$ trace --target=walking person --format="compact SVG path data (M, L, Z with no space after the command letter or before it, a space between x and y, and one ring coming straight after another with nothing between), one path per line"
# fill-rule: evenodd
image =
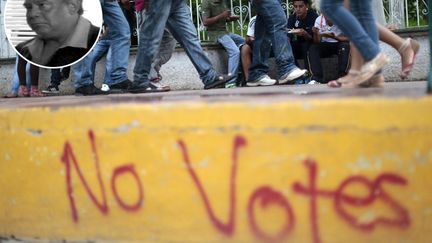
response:
M416 58L416 56L420 48L420 44L415 40L410 38L404 39L385 27L386 23L384 17L384 11L381 0L373 0L375 10L373 12L378 30L380 40L391 46L396 50L397 50L401 57L401 70L399 75L401 79L405 79L409 75L413 68ZM336 80L328 82L328 87L337 88L341 87L343 83L349 83L356 79L364 62L361 55L357 49L352 44L351 49L351 67L347 75ZM374 79L364 84L363 87L382 87L385 81L384 77L381 75L377 75ZM349 8L348 0L344 1L346 7Z
M322 0L321 5L321 11L339 27L342 31L350 40L357 49L365 62L361 67L355 79L351 79L342 83L343 88L344 87L374 86L375 83L381 83L383 78L381 70L389 61L388 57L383 53L381 51L379 45L378 31L372 12L372 0L350 0L350 11L343 6L343 0Z
M285 30L287 24L287 20L279 1L277 0L269 0L265 1L259 0L251 0L252 4L256 11L257 15L255 26L255 39L253 47L253 51L252 64L249 69L249 79L246 86L272 85L276 84L276 80L270 78L267 74L269 70L268 62L271 46L273 49L278 69L278 83L280 84L291 83L306 74L307 70L299 69L295 64L292 49Z
M149 76L152 62L160 46L165 26L185 50L189 58L198 72L203 83L205 89L218 88L224 85L233 76L217 74L202 48L195 28L190 17L190 9L184 0L151 0L145 2L146 10L146 20L139 31L139 43L134 71L134 81L129 90L132 93L156 92L167 91L150 83Z
M111 78L112 84L109 89L117 89L125 92L129 87L131 83L127 76L127 72L130 46L130 30L129 25L117 1L118 0L100 0L103 13L104 24L108 27L111 43L111 52L112 58L111 65ZM94 86L94 80L91 79L81 80L81 74L90 72L92 57L87 56L74 66L74 74L76 75L75 88L76 86L75 93L79 95L96 95L107 94Z
M157 53L151 65L151 69L149 75L149 79L152 84L166 90L170 90L170 87L167 85L161 85L160 82L162 80L162 76L160 72L162 65L166 64L171 58L176 46L177 42L169 30L165 26L160 46ZM138 26L138 30L142 27L147 17L146 13L146 9L144 7L145 0L135 0L135 8L137 19ZM139 30L137 34L139 35Z

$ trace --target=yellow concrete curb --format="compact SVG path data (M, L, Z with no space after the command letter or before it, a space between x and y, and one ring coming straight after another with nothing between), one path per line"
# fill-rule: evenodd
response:
M249 102L223 103L186 102L157 104L133 104L62 108L0 109L0 236L6 238L61 240L188 242L380 242L428 242L432 237L432 200L430 175L432 171L432 98L406 99L386 99L382 98L354 99L286 101L253 104Z

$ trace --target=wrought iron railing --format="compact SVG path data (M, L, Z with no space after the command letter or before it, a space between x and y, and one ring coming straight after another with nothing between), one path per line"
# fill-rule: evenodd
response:
M428 26L428 17L429 9L427 0L383 0L385 18L388 24L400 29L425 26ZM249 20L253 15L253 11L248 0L228 0L230 4L232 13L241 17L237 22L232 22L229 27L232 32L245 36ZM202 0L188 0L192 15L192 19L196 26L201 40L203 41L207 40L207 38L200 13ZM293 12L292 1L286 0L282 0L282 6L287 16Z
M428 21L429 7L427 0L382 0L384 5L384 11L388 24L395 26L400 29L425 26L428 26ZM231 7L232 13L240 17L238 21L230 23L229 29L233 32L245 36L247 31L247 26L251 17L254 15L253 11L248 0L228 0ZM0 59L15 57L15 53L7 42L4 28L3 17L6 0L0 0L1 5L0 20ZM200 40L204 41L207 40L206 32L204 26L203 26L200 12L202 0L188 0L192 15L191 17L198 31ZM287 16L293 12L293 7L291 1L287 0L282 0L282 6Z

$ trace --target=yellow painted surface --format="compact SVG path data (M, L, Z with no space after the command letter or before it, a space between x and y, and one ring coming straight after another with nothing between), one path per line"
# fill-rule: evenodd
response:
M71 240L186 242L254 242L267 241L292 242L429 242L432 237L432 98L416 99L354 99L291 101L275 103L178 103L135 105L115 105L53 109L45 108L0 110L0 236L28 239Z

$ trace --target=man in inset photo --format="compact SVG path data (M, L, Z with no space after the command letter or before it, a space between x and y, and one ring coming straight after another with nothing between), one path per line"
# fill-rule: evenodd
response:
M21 43L16 46L16 50L24 57L35 64L51 67L58 67L71 64L87 54L91 49L93 45L98 38L100 28L95 26L87 19L82 16L83 13L82 0L25 0L23 4L26 10L26 20L31 29L36 33L36 37Z

